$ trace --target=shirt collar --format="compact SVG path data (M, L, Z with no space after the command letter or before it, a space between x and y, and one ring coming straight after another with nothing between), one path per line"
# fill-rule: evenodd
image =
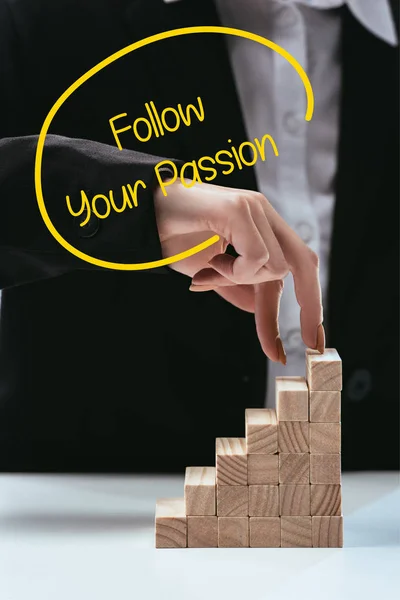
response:
M398 45L398 38L389 0L277 0L282 4L302 4L310 7L323 9L338 8L346 4L356 19L370 32L387 43L394 46ZM178 2L181 0L164 0L166 4Z
M389 44L395 46L398 44L398 39L395 25L389 0L346 0L349 8L362 25L378 37Z
M395 25L389 0L279 0L283 4L296 3L311 7L323 9L338 8L346 4L355 18L370 32L387 43L394 46L398 45L398 39Z

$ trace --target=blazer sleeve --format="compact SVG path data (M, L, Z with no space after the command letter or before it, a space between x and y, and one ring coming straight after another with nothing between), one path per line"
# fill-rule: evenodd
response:
M139 263L156 261L162 258L154 207L153 192L157 183L155 167L164 158L117 148L97 142L52 135L46 138L42 163L42 187L44 203L48 215L58 234L72 246L86 255L105 261L119 263ZM54 277L75 269L99 269L103 268L77 257L63 246L50 232L39 209L34 182L34 168L38 136L0 138L0 290L43 278ZM89 209L78 215L82 206L82 190L90 202L97 193L109 198L112 191L113 204L100 197L96 202L96 211ZM124 205L123 188L134 190L138 180L136 204L131 196L123 211L118 212ZM159 267L149 271L156 273L169 271ZM66 203L68 197L73 214ZM170 175L169 170L164 170L164 175Z
M153 191L157 181L154 167L162 158L128 150L120 150L113 146L93 141L52 135L47 135L44 147L41 178L44 202L49 218L60 236L72 247L89 256L109 262L122 263L137 263L157 261L162 257L154 209ZM47 227L39 209L35 188L34 171L37 144L39 131L28 131L19 116L29 109L29 94L24 85L24 66L21 55L19 39L7 0L0 0L0 264L0 290L46 278L53 277L78 269L99 269L103 268L75 256L58 242ZM108 196L112 190L115 204L119 208L123 205L122 186L134 186L140 179L145 186L138 186L137 205L127 206L121 213L112 209L106 218L98 217L92 212L84 227L79 226L86 220L87 213L74 217L68 209L65 196L69 196L72 208L77 214L81 205L81 189L85 192L90 202L97 193ZM100 216L108 210L101 197L96 204ZM169 273L169 268L149 269L149 273Z

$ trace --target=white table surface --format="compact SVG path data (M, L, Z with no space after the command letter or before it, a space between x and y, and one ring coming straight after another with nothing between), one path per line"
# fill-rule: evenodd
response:
M183 477L96 477L0 475L0 600L239 600L298 599L315 600L391 600L400 598L400 498L399 475L394 473L343 474L344 549L154 549L154 512L156 497L183 496Z

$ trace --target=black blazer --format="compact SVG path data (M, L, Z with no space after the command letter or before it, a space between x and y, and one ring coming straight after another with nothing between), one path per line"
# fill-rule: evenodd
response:
M0 330L0 470L109 471L182 471L187 464L214 464L215 436L244 436L244 408L263 406L265 390L265 360L256 335L253 316L235 308L213 293L193 294L188 291L189 279L166 268L137 272L107 271L76 259L50 236L38 211L32 177L37 135L51 106L69 85L102 59L137 40L159 32L186 26L220 24L211 0L185 0L169 5L159 0L57 0L0 0L0 192L2 216L0 223L0 279L3 289ZM167 40L130 54L95 76L67 101L52 123L43 158L43 190L58 229L74 245L93 256L121 262L141 262L161 258L152 202L153 166L162 157L188 161L227 147L228 138L239 144L247 139L223 35L201 34ZM337 348L343 360L344 380L342 403L343 469L395 469L399 468L398 319L398 51L371 35L343 7L341 131L328 305L324 307L327 345ZM126 133L123 152L118 151L109 124L110 117L126 112L133 119L144 115L144 103L153 100L161 107L190 103L201 95L207 116L203 122L142 144ZM93 216L84 231L64 207L66 192L78 201L80 188L98 194L141 178L148 183L136 209L101 221ZM256 190L254 170L249 167L218 178L214 183Z

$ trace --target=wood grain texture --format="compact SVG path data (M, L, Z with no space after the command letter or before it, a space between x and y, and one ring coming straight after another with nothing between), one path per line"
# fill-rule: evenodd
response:
M281 547L312 547L312 525L311 516L281 516Z
M218 517L218 547L231 548L249 547L249 517Z
M279 485L249 485L249 517L274 517L279 516Z
M280 516L311 516L310 485L289 485L283 484L279 486L280 498Z
M280 421L278 428L278 444L279 452L288 453L305 453L309 452L309 423L304 421Z
M311 484L341 484L341 454L310 454L310 480Z
M338 353L335 349L327 348L323 355L313 350L306 349L306 377L308 386L311 391L342 391L342 362Z
M209 516L216 515L216 467L186 467L184 487L185 511L187 516Z
M249 486L231 486L223 485L221 486L217 485L217 515L227 517L229 516L234 517L240 517L249 516Z
M285 421L308 421L309 417L308 400L309 393L305 377L291 377L276 377L275 383L276 391L276 407L278 422Z
M339 548L343 547L343 516L312 516L312 537L313 547L324 548Z
M273 409L246 409L245 414L246 436L247 454L275 454L278 450L278 425L276 411Z
M187 516L187 548L214 548L218 547L218 518L215 516Z
M341 391L310 391L309 398L310 422L341 422Z
M279 465L278 454L273 455L261 454L248 455L248 485L264 484L277 485L279 482Z
M155 526L155 542L156 548L183 548L187 547L187 519L185 513L185 507L184 498L163 498L156 501Z
M216 438L216 479L217 485L247 485L247 464L248 460L247 455L246 438Z
M255 548L276 548L281 546L281 526L279 517L250 517L249 521L250 547Z
M337 454L341 452L341 423L310 423L310 452L318 454Z
M310 456L307 452L303 454L279 453L279 483L284 484L310 484Z
M311 484L311 515L326 516L342 516L342 490L341 485L327 484Z

